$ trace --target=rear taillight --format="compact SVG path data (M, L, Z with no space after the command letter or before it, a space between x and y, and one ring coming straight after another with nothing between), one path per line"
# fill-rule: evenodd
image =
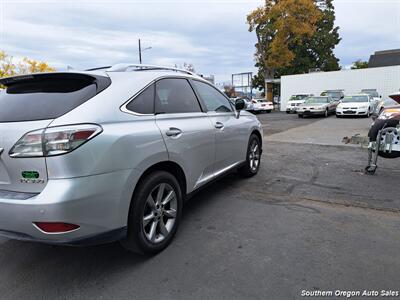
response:
M101 126L93 124L84 124L80 125L75 125L55 127L51 127L26 133L13 147L10 151L10 156L15 158L32 157L45 157L65 154L74 150L102 132Z
M75 224L64 223L52 222L35 222L34 224L42 231L46 233L64 233L76 230L80 228L80 226Z

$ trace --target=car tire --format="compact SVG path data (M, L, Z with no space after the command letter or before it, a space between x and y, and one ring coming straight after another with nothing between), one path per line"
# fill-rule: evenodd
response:
M336 113L336 118L342 118L342 116L341 115L337 115Z
M324 115L325 119L326 118L329 116L329 112L328 109L326 109Z
M261 142L258 136L254 134L252 134L249 139L246 157L246 161L244 165L238 169L239 174L243 177L246 178L252 177L258 173L261 161L262 147Z
M141 180L135 190L131 203L128 218L128 228L127 237L121 243L125 249L131 252L144 255L154 255L162 251L170 244L174 237L179 226L182 210L182 194L180 186L176 178L170 173L163 171L156 171L151 173Z
M285 112L288 114L290 114L290 112L288 111Z
M267 110L266 113L271 113L273 111L271 110Z
M368 111L366 115L366 118L369 118L371 114L370 113L370 109L368 109Z
M298 118L303 118L303 114L298 114Z

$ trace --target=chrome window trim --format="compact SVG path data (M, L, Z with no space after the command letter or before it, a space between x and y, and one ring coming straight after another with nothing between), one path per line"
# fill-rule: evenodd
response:
M217 112L220 113L235 113L236 111L236 109L230 101L230 100L227 95L222 92L212 84L206 80L200 80L197 78L193 78L192 81L196 81L201 82L208 85L214 89L226 99L228 103L232 110L229 112ZM217 111L208 110L207 108L207 112L215 112ZM197 92L197 88L195 86L196 90L196 94ZM203 102L204 102L202 98L201 100ZM199 97L201 98L200 94Z
M145 90L157 81L155 80L153 80L143 88L130 98L123 104L120 107L120 111L124 112L125 113L137 116L154 116L155 114L156 113L148 114L144 114L132 111L128 109L127 110L127 105L128 105L133 101L134 101L137 96L138 96ZM153 109L154 111L154 108Z

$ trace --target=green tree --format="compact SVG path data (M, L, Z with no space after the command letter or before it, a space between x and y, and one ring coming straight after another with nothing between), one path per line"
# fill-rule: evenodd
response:
M354 62L353 63L351 67L351 69L361 69L368 68L368 63L367 61L363 61L360 59Z
M253 76L252 81L252 88L257 89L260 91L263 91L265 88L265 79L263 71L262 71L260 67L258 73ZM258 67L258 65L255 66Z

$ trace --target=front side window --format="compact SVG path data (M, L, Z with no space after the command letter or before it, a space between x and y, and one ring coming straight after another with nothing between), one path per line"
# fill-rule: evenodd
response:
M156 83L155 107L157 113L180 113L201 112L201 108L192 88L189 83L186 79L174 79L162 79Z
M216 89L209 85L205 83L198 81L194 80L193 83L196 88L208 111L225 112L232 112L232 108L228 100L219 92Z
M289 100L303 100L307 98L309 96L305 95L294 95L292 96L291 96Z
M129 110L136 113L143 114L153 114L154 112L154 91L155 87L153 83L143 91L130 102L126 107Z

